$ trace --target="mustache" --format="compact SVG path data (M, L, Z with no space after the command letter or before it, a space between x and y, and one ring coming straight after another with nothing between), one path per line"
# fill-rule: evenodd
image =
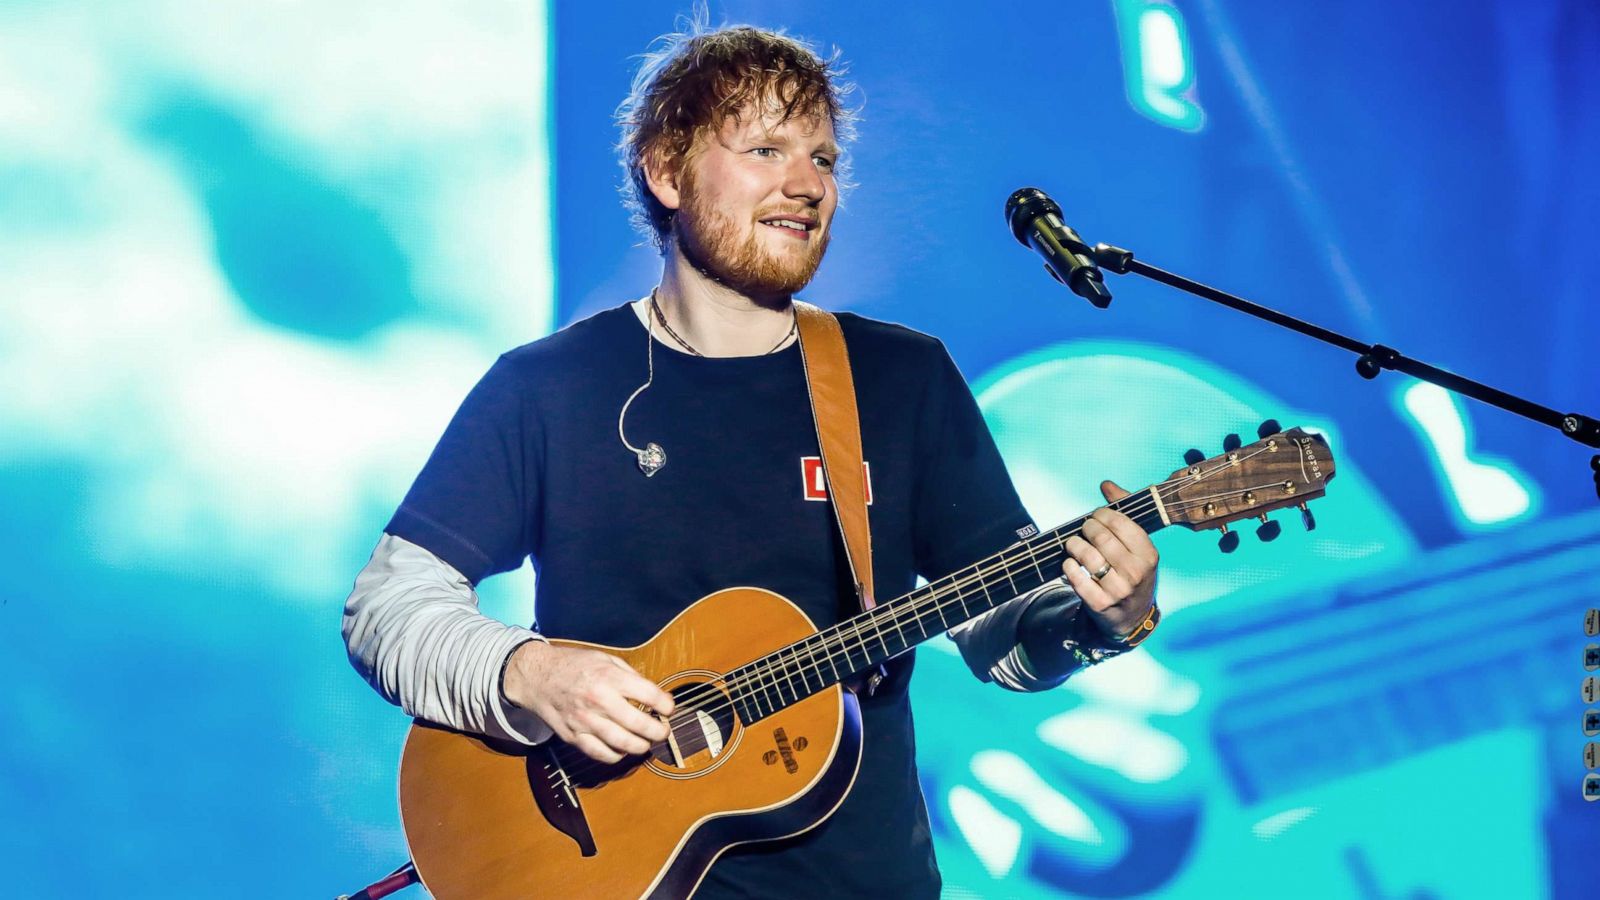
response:
M821 225L822 217L814 208L802 206L794 209L777 208L758 211L755 217L758 222L776 218L787 217L803 221L812 225Z

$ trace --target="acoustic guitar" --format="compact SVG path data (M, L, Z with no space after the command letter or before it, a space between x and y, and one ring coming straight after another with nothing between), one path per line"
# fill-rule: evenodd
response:
M753 587L731 587L694 602L644 644L623 649L555 639L558 646L595 648L617 655L675 697L669 737L642 755L605 765L556 739L530 748L417 721L408 734L401 759L399 789L404 830L419 879L437 898L491 900L545 895L679 898L691 895L716 857L734 845L793 836L817 826L841 804L854 782L864 746L858 702L845 683L909 649L1060 575L1067 537L1080 533L1085 515L821 631L796 606L776 593ZM1305 503L1323 495L1335 463L1322 436L1268 424L1260 440L1202 461L1198 452L1168 478L1111 504L1151 533L1176 523L1195 530L1215 527L1297 505L1313 525Z

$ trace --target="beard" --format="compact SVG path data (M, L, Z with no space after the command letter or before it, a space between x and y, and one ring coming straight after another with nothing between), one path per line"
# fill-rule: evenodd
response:
M820 228L811 231L803 252L774 252L762 245L757 229L768 227L754 220L742 241L735 221L706 201L686 182L683 189L685 202L673 220L673 234L686 259L709 278L754 299L787 299L810 282L821 263L829 242L828 229ZM757 218L780 214L784 209L761 213Z

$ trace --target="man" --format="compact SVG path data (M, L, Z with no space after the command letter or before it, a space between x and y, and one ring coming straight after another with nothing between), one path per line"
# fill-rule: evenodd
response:
M800 473L818 450L791 302L822 260L839 200L840 143L853 120L827 62L789 37L747 28L670 36L644 63L621 113L628 199L665 260L660 283L646 298L606 311L504 355L469 395L390 524L346 605L344 628L352 662L384 696L414 715L457 728L532 744L553 736L609 763L666 738L665 724L639 707L670 715L673 698L609 653L550 646L545 635L622 647L643 642L692 601L727 586L760 585L792 599L822 628L856 612L829 503L810 501ZM857 393L870 486L875 578L885 600L997 551L1033 531L963 379L938 341L899 326L841 314ZM783 841L731 850L712 867L696 896L938 896L939 880L917 775L907 691L914 654L905 654L861 705L866 748L857 782L840 808L816 829ZM1122 514L1103 508L1069 546L1065 589L1017 599L951 633L978 677L1021 691L1058 685L1081 662L1085 642L1109 651L1152 616L1157 553L1145 533ZM531 557L538 573L538 633L490 620L477 612L473 585ZM1123 494L1107 481L1108 500Z

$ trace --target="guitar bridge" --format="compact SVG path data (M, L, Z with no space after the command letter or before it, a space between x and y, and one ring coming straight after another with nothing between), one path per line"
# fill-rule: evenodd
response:
M530 789L541 812L552 826L574 840L584 857L597 855L597 849L589 826L580 804L576 787L566 773L553 749L551 741L526 756L526 766Z

